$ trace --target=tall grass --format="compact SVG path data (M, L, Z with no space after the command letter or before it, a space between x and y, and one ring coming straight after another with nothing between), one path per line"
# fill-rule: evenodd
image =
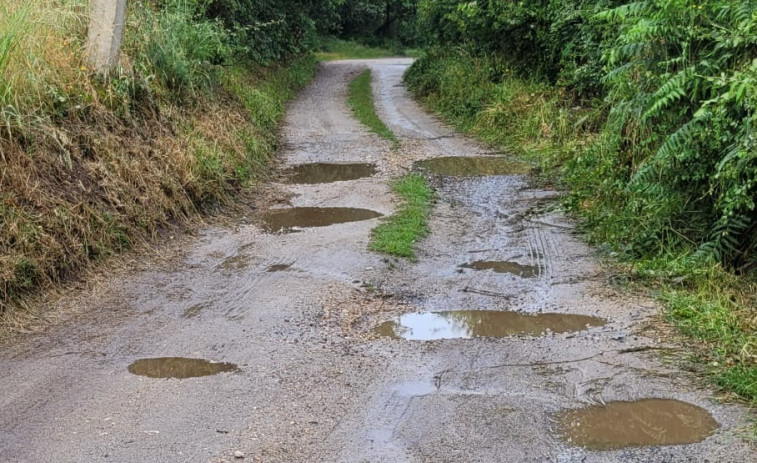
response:
M417 61L407 74L405 80L415 94L430 108L440 113L459 130L472 134L489 143L506 146L508 150L545 169L554 169L571 159L596 136L597 126L602 114L600 110L575 106L553 87L541 80L517 75L510 66L493 56L477 57L464 52L441 54L433 53Z
M54 114L75 95L87 87L87 70L83 66L83 53L89 4L88 0L39 0L32 5L22 0L4 0L0 5L0 103L0 118L5 126L18 125L23 126L34 120Z

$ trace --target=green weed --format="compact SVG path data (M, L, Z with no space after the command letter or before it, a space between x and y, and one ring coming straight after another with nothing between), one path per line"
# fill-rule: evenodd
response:
M356 78L349 84L349 97L348 102L358 120L369 128L375 133L384 138L393 142L394 146L397 147L399 142L393 132L385 125L376 112L373 98L371 82L371 70L366 70Z
M715 263L704 265L683 259L661 258L656 260L648 259L637 262L631 271L645 286L654 288L666 309L665 314L668 320L679 329L681 333L698 342L696 357L709 373L714 384L757 404L757 337L755 333L757 322L755 307L757 291L757 284L746 279L734 276Z
M384 253L394 256L415 259L415 246L419 240L427 236L430 232L427 221L433 197L433 192L428 186L425 178L419 175L412 174L401 178L393 186L393 191L400 196L403 202L397 213L387 219L373 231L370 250Z

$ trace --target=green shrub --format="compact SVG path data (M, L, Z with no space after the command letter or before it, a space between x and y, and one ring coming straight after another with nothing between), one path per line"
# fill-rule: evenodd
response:
M754 58L757 47L757 2L724 0L698 5L683 1L648 0L605 11L601 16L614 24L621 34L607 54L609 71L605 79L611 111L599 145L587 154L598 163L607 165L609 178L617 178L615 182L596 185L601 201L615 215L625 216L628 227L627 248L644 256L665 249L696 250L695 257L707 258L745 269L755 265L757 218L757 153L754 136L754 112L757 93L757 63Z

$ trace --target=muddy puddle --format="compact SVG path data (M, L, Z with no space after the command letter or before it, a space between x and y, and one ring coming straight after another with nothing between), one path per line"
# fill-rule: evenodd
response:
M493 176L523 174L528 174L531 168L525 164L513 161L503 157L487 156L489 157L444 157L431 159L417 162L415 166L430 173L445 176Z
M292 268L293 264L276 264L269 266L266 270L266 272L270 273L274 273L283 272L290 270Z
M218 363L200 359L196 359L173 357L159 358L141 359L134 362L127 368L129 372L136 375L152 378L167 378L182 379L209 376L227 372L233 372L240 371L236 364L228 363Z
M297 232L300 228L323 227L343 223L363 221L381 217L383 215L371 210L351 208L331 208L302 207L269 211L258 216L260 222L263 229L270 233L276 233L280 232L287 233Z
M477 261L467 264L461 265L460 268L477 270L480 271L491 270L497 273L503 273L515 275L524 278L530 278L537 277L540 271L539 267L524 265L509 261Z
M210 303L200 303L192 306L188 308L183 312L182 317L186 319L190 319L197 318L204 310L208 309L211 305Z
M283 172L287 179L288 183L297 184L317 184L332 183L342 181L350 181L373 176L377 173L376 164L364 163L314 163L294 166L287 169Z
M237 270L245 269L248 265L248 257L244 255L240 255L227 258L219 267L224 270L230 271Z
M607 321L596 317L553 313L532 315L513 312L483 311L452 311L446 312L407 314L395 320L383 323L373 330L381 336L397 339L424 341L447 339L467 339L483 337L504 337L518 335L542 335L547 332L560 333L581 331L590 327L603 326Z
M560 435L572 445L583 447L593 450L612 450L630 447L676 445L701 442L718 429L719 425L707 410L692 404L675 400L657 399L647 399L631 402L612 402L604 406L591 407L563 412L558 418Z

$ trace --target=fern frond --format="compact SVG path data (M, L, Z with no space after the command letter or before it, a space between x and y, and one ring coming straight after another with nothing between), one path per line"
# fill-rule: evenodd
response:
M653 101L652 105L646 112L642 118L647 119L658 114L662 111L681 99L687 94L687 86L694 75L694 67L689 67L679 72L666 81L653 95Z

